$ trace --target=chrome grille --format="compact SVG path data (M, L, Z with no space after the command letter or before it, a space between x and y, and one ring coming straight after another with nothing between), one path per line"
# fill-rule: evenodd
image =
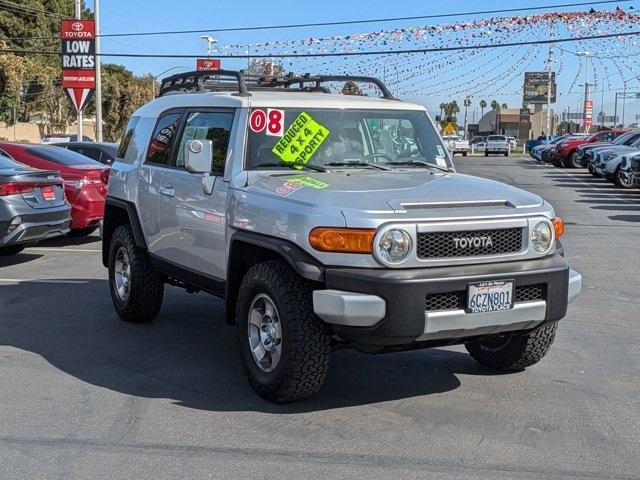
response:
M506 228L504 229L448 232L424 232L418 233L417 242L417 256L422 259L494 255L519 252L522 247L523 228ZM459 239L482 237L491 238L491 245L471 245L461 249Z
M425 297L425 311L431 311L462 310L466 309L467 297L467 291L455 291L451 292L428 294ZM514 303L523 303L537 301L546 299L546 286L543 284L538 284L534 285L515 286Z

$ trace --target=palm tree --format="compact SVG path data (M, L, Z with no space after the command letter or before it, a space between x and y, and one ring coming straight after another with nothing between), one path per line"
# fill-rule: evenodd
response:
M494 110L498 110L500 108L500 104L495 100L492 100L490 105L493 111Z
M479 104L481 109L481 116L485 115L484 114L484 110L487 106L487 102L483 99L484 100L481 100Z
M508 109L508 105L506 103L502 103L501 108L504 109Z
M444 104L444 111L446 115L447 118L449 118L453 119L456 113L460 112L460 108L455 100L454 101L447 103Z

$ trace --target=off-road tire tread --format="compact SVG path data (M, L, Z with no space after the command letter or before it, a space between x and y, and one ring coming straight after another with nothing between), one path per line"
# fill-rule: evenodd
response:
M125 321L133 323L151 322L158 314L162 305L164 290L164 282L162 277L153 267L145 249L136 246L133 233L131 227L127 225L121 225L114 230L109 251L109 284L114 306L119 316ZM129 253L131 268L132 283L130 295L124 307L118 304L112 284L113 255L117 252L113 244L118 241L122 241Z
M520 371L539 362L546 354L554 341L557 328L557 322L551 322L527 334L513 336L507 346L500 350L489 349L484 347L481 342L470 343L465 345L466 349L477 362L483 365L493 368L506 371Z
M270 385L265 385L254 376L248 363L251 363L252 368L257 368L250 352L241 350L244 370L253 388L264 398L275 403L288 403L312 397L320 390L328 373L331 348L330 328L314 314L312 302L312 284L298 276L285 262L278 260L269 260L254 265L247 272L240 286L238 297L238 305L245 301L245 308L236 308L236 320L239 327L239 341L247 343L245 326L247 321L245 314L253 298L252 289L256 282L264 283L272 289L274 295L272 299L276 304L281 322L288 324L283 326L284 343L279 365L276 367L277 381Z

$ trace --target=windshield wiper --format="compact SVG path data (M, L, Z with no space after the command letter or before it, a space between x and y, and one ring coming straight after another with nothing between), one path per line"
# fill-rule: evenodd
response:
M411 166L422 166L435 169L446 172L453 172L448 168L442 167L434 164L423 161L417 160L401 160L397 161L387 162L385 163L390 165Z
M345 161L343 162L336 162L326 163L325 166L340 167L371 167L382 170L389 170L389 168L377 164L364 161Z
M262 163L255 166L255 168L259 168L266 167L266 168L273 167L285 167L297 170L293 165L289 165L285 163L273 162L268 163ZM320 172L325 172L328 170L321 166L316 165L312 164L307 164L300 166L304 169Z

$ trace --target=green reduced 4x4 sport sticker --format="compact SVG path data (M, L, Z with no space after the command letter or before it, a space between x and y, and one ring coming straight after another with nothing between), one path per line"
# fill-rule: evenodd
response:
M287 165L295 168L300 169L309 162L317 150L330 134L328 129L316 121L309 115L305 112L301 112L284 134L280 140L273 147L272 152L277 156Z

